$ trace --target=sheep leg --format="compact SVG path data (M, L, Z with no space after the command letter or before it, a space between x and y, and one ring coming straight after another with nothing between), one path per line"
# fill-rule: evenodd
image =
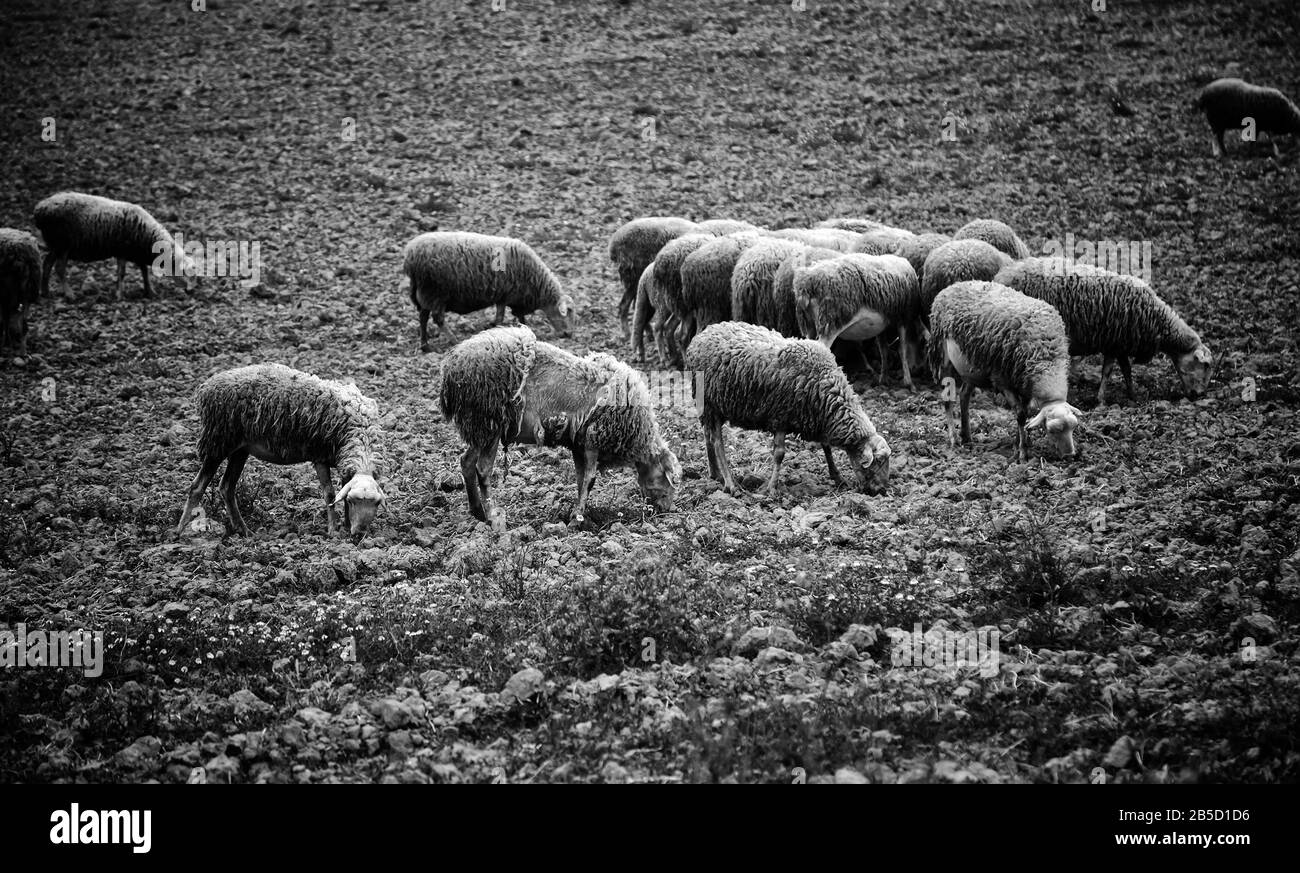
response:
M1116 359L1110 356L1105 356L1103 362L1101 377L1101 381L1098 389L1097 398L1098 405L1106 405L1106 388L1109 377L1115 365Z
M585 520L587 500L598 471L598 456L595 451L587 449L579 449L575 447L573 453L577 473L578 499L572 517L572 522L576 525L582 524Z
M905 386L910 390L915 392L915 386L911 376L909 361L909 334L906 325L900 325L898 329L899 339L899 354L903 375L903 381Z
M773 469L769 481L765 490L768 496L776 497L779 489L779 477L781 465L785 454L785 444L786 434L779 430L773 432Z
M419 309L419 331L420 349L422 353L429 353L432 349L428 339L428 324L431 314L430 310L424 309Z
M705 445L710 474L710 478L715 481L722 481L720 469L717 462L717 456L715 447L711 437L711 432L706 424L705 429L706 443Z
M1028 460L1028 434L1025 426L1028 418L1028 411L1026 405L1022 403L1017 408L1017 420L1015 436L1017 461L1024 463Z
M153 293L149 275L150 274L150 270L148 266L141 266L140 268L142 276L144 295L147 298L153 298Z
M56 253L52 250L47 252L43 260L40 288L40 296L45 297L49 297L49 280L51 272L57 259Z
M60 290L61 296L66 297L70 296L70 289L68 285L67 275L68 255L62 254L57 261L56 268L60 283Z
M469 446L462 455L461 460L462 474L466 489L471 515L478 519L486 521L487 517L484 511L481 492L478 482L477 468L481 450L474 446Z
M886 351L883 340L883 333L877 335L875 339L876 346L879 358L880 368L877 378L877 385L882 385L884 381L887 360Z
M503 302L502 304L497 304L495 317L492 323L492 326L498 326L503 324L505 316L506 306Z
M237 483L249 454L248 449L240 449L232 454L227 460L227 465L220 484L232 530L246 536L250 533L242 518L236 499L236 489Z
M322 496L325 501L328 533L332 536L338 532L338 516L334 504L336 495L328 465L317 462L313 464L321 489ZM232 484L232 503L233 501L233 482Z
M1069 373L1069 380L1076 381L1079 379L1083 361L1083 356L1073 356L1070 358Z
M695 334L695 317L693 313L682 317L677 329L678 350L683 354L689 345Z
M182 535L195 509L201 504L203 495L220 465L223 459L218 457L203 460L200 470L189 489L180 520L176 530L178 536Z
M960 391L960 430L961 440L963 444L970 444L972 441L970 432L969 417L969 403L974 390L973 384L969 382L964 382Z
M1119 356L1118 361L1125 383L1127 395L1131 401L1134 397L1134 393L1132 380L1131 363L1130 359L1125 356Z
M482 507L485 512L485 520L489 522L495 531L502 531L506 528L504 514L493 504L491 496L491 478L500 444L494 441L489 448L480 453L475 470L478 486L482 494Z
M115 287L115 300L121 300L123 296L124 281L126 265L124 259L118 258L117 263L118 272Z
M666 365L672 365L680 368L683 362L677 339L677 332L680 320L676 314L669 313L664 319L662 331L664 345L667 351Z
M835 463L833 456L832 449L829 443L823 443L822 446L831 479L837 485L843 485L844 481Z
M741 491L736 485L726 457L722 422L716 422L706 429L706 438L712 443L718 469L721 475L724 488L728 494L736 495Z
M1212 128L1212 135L1211 133L1213 156L1220 159L1226 155L1226 149L1224 143L1224 135L1225 129L1221 128Z

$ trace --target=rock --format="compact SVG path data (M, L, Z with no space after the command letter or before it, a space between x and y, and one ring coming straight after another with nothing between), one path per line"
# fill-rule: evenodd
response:
M296 716L299 720L312 727L321 727L329 723L332 715L316 707L306 707L297 711Z
M629 774L625 767L613 761L608 761L601 770L601 777L604 782L610 784L621 784L627 781Z
M1274 640L1277 635L1277 625L1273 618L1263 613L1255 613L1239 619L1233 626L1234 635L1239 638L1246 637L1251 637L1258 643L1265 643Z
M420 674L419 678L425 695L429 695L439 691L442 687L446 685L450 678L448 674L444 671L435 669L430 669Z
M849 644L860 653L875 646L877 635L874 627L858 624L850 624L848 629L839 637L839 642Z
M602 552L607 559L612 560L619 560L626 552L626 548L616 540L611 539L603 543L602 548Z
M414 751L414 746L410 731L403 729L389 732L386 737L386 742L390 749L403 755L411 755Z
M779 647L772 646L761 650L753 659L756 666L763 666L782 663L797 663L803 660L802 656Z
M155 736L144 736L137 739L130 745L118 752L116 757L119 764L124 767L133 768L142 766L158 756L162 747L162 742Z
M386 698L370 705L370 713L382 721L385 726L391 730L403 727L412 721L412 714L410 708L405 702L390 698Z
M182 603L174 602L168 602L163 608L162 613L165 618L178 618L183 617L189 613L190 608Z
M240 766L237 762L222 753L210 759L205 766L206 780L211 783L219 783L226 784L234 781L240 773Z
M792 631L784 627L773 626L769 627L754 627L749 629L733 645L733 652L740 655L751 657L762 649L773 647L789 650L804 648L803 644Z
M501 702L505 704L525 701L539 691L544 680L544 676L541 671L531 667L527 667L517 672L508 679L501 691Z
M234 714L238 719L251 715L264 714L272 711L273 707L259 698L251 691L247 689L242 689L231 694L227 699L234 707Z
M1103 761L1104 766L1110 769L1116 770L1125 768L1131 760L1133 753L1133 743L1130 737L1123 735L1114 742Z
M852 644L846 643L841 640L835 640L825 647L824 652L825 657L835 662L842 662L850 660L858 660L860 656L857 650Z
M834 784L869 784L868 779L862 774L857 771L850 768L841 768L836 770L834 777Z

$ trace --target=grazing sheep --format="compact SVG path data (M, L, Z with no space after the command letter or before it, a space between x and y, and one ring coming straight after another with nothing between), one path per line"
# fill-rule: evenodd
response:
M642 495L660 511L670 511L680 468L676 458L666 444L651 407L648 387L638 374L609 355L595 354L580 358L537 339L527 327L493 328L456 345L443 363L440 403L444 417L454 422L467 447L460 461L472 515L504 530L504 513L492 504L490 484L498 448L515 443L570 447L577 471L578 500L572 517L575 523L583 522L589 490L599 469L634 464Z
M773 433L773 469L765 490L769 495L777 493L787 434L792 434L821 443L832 479L839 485L843 481L835 465L831 446L846 449L859 488L876 495L888 486L890 449L873 425L830 351L812 340L786 338L768 328L736 322L722 322L700 332L686 352L686 368L695 374L694 386L696 402L701 411L711 476L722 483L729 494L738 493L726 456L722 425L726 424Z
M686 310L682 295L681 267L686 258L716 237L701 232L680 237L664 247L654 261L654 288L660 299L662 305L655 308L652 328L657 336L663 340L663 346L660 350L661 357L666 351L674 363L680 363L680 352L676 339L677 332L692 314Z
M907 261L895 255L850 254L820 262L795 273L794 288L798 318L805 335L816 339L829 349L835 340L842 339L858 342L875 338L880 352L882 381L886 362L882 335L888 327L896 329L900 338L899 352L904 384L913 389L908 358L910 349L919 336L919 290L915 273Z
M777 330L779 319L773 294L773 279L782 263L808 248L802 243L792 240L775 238L762 240L743 253L737 261L731 277L731 310L733 320L762 325Z
M651 321L654 314L662 309L663 303L654 279L654 265L653 261L644 268L637 284L636 303L633 312L632 347L636 361L645 361L645 335L648 330L652 334L661 363L665 361L663 344L658 331L662 321Z
M618 315L624 340L629 337L628 322L629 309L636 299L638 283L645 269L667 243L683 235L700 231L697 224L684 218L665 216L652 216L633 219L620 227L611 238L609 246L609 258L616 264L623 291L618 307Z
M1213 355L1197 334L1141 279L1082 264L1070 264L1058 258L1032 258L1006 266L993 280L1057 308L1066 326L1071 355L1084 356L1100 353L1104 357L1098 403L1106 403L1106 385L1114 364L1118 361L1130 399L1133 395L1130 361L1146 364L1159 352L1168 355L1186 393L1194 399L1206 390L1213 373Z
M314 464L326 506L329 534L335 534L338 524L334 506L341 501L350 533L357 538L366 532L385 496L379 486L375 455L379 416L377 404L353 385L327 380L277 364L261 364L219 372L204 382L195 396L201 424L196 451L201 468L189 490L176 533L182 534L222 461L228 462L221 483L232 531L249 534L236 501L236 485L249 454L270 464ZM345 484L335 495L330 470L337 467Z
M860 233L843 229L825 228L814 229L798 228L786 228L769 232L767 236L800 242L810 247L831 249L843 252L850 252L861 237Z
M985 219L976 219L966 224L954 234L954 240L977 239L988 243L1014 260L1024 259L1030 255L1028 247L1009 226L997 220Z
M886 227L864 232L854 243L850 250L851 252L877 255L896 254L903 243L916 237L916 234L906 230Z
M794 279L798 271L811 265L829 259L839 257L842 253L834 250L821 248L807 248L784 260L773 276L772 287L772 317L763 319L759 323L791 338L800 338L804 336L799 324L794 289Z
M42 264L40 248L35 237L26 232L9 228L0 228L0 350L9 345L19 355L26 355L26 310L39 296Z
M145 296L152 296L150 269L155 262L169 264L182 276L192 275L195 267L163 225L142 207L132 203L76 192L62 192L43 199L34 208L34 222L41 233L47 249L41 274L41 295L49 294L49 273L57 265L62 294L68 295L67 261L90 262L113 258L117 259L118 273L115 294L117 300L122 298L126 264L131 263L140 268Z
M947 242L935 248L926 259L922 272L924 277L921 281L921 311L923 320L928 327L930 308L937 294L949 285L964 281L991 281L1000 270L1012 261L1007 255L983 240L968 238Z
M1278 134L1300 135L1300 108L1277 89L1250 84L1238 78L1221 78L1210 83L1200 92L1193 105L1204 111L1212 132L1212 147L1215 158L1226 154L1223 137L1226 129L1243 130L1247 119L1253 119L1255 131L1269 133L1274 159L1281 157L1274 137Z
M923 233L903 240L895 253L907 260L912 266L918 277L919 282L924 283L924 263L929 254L936 248L951 240L947 235L935 233ZM922 314L928 321L928 306L923 310Z
M575 317L572 297L563 293L558 279L531 247L518 239L467 232L426 232L409 241L404 250L404 270L410 281L409 295L419 314L421 352L431 351L427 326L431 316L438 328L444 328L445 312L465 314L496 305L495 325L503 321L507 305L522 324L531 312L540 309L560 336L571 336Z
M765 237L753 232L743 232L717 238L707 242L685 258L681 265L681 304L684 317L678 329L678 341L680 349L686 349L697 332L717 322L731 319L731 276L738 260L743 253Z
M969 400L976 386L1000 392L1017 404L1016 448L1018 461L1028 460L1028 427L1045 426L1048 437L1063 456L1074 455L1073 433L1081 413L1067 402L1068 342L1061 317L1052 306L994 282L967 281L948 286L938 294L932 306L929 348L932 371L947 383L954 373L961 375L960 408L962 443L970 443ZM958 445L949 388L945 385L945 414L952 446Z

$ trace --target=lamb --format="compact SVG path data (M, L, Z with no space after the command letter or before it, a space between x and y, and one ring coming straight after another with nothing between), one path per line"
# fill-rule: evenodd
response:
M34 209L34 223L40 231L47 249L41 273L41 295L48 294L50 271L57 265L63 295L68 296L67 261L88 262L116 258L118 269L115 297L122 300L126 264L131 262L141 270L145 297L151 297L150 269L155 263L168 265L181 276L194 275L194 264L161 223L142 207L135 204L78 192L61 192L41 200Z
M731 319L731 276L738 260L744 252L765 237L753 232L743 232L717 238L705 243L683 260L681 266L681 305L684 317L678 329L678 342L681 349L687 348L695 334L712 324Z
M680 353L675 334L690 317L682 298L681 267L686 258L716 237L703 233L695 233L678 238L664 247L654 261L654 290L659 296L661 304L654 307L654 321L653 328L657 337L663 342L660 352L662 357L666 351L674 362L680 362Z
M467 232L450 231L424 233L409 241L404 250L404 270L410 281L409 295L419 314L421 352L429 352L428 323L431 316L438 328L443 329L446 311L463 314L496 305L495 326L502 323L507 305L522 324L531 312L540 309L560 336L570 336L574 328L575 316L573 299L562 290L556 276L531 247L518 239Z
M833 460L832 445L846 449L859 488L872 495L882 493L888 484L890 450L885 440L879 435L830 351L820 344L806 339L788 339L767 328L736 322L723 322L702 330L685 354L687 369L695 373L694 394L702 417L711 476L733 495L739 493L726 458L723 425L727 423L747 429L773 433L773 469L765 490L770 495L776 495L788 433L821 443L831 477L838 485L843 482Z
M949 286L940 292L932 305L929 350L932 372L943 377L945 414L952 446L958 445L953 416L952 374L960 374L962 382L960 392L961 442L970 443L969 400L976 386L1000 392L1017 404L1016 450L1018 461L1028 460L1028 427L1045 426L1049 439L1063 457L1075 454L1073 435L1081 413L1067 402L1069 355L1064 322L1051 305L994 282L964 281Z
M954 235L954 240L969 239L977 239L988 243L1011 258L1017 260L1024 259L1030 255L1028 247L1009 226L997 220L985 219L976 219L963 226Z
M19 355L26 355L26 311L29 305L35 302L39 294L41 270L41 253L36 239L30 233L10 228L0 228L0 350L9 345Z
M329 534L335 534L339 525L334 507L342 501L345 521L352 536L359 539L368 529L385 497L377 478L376 447L379 437L378 406L353 385L325 379L278 364L260 364L218 372L203 383L195 396L201 425L196 449L201 468L189 489L176 534L182 534L222 461L228 462L220 484L232 529L247 536L248 530L236 501L236 485L249 455L269 463L282 465L311 463L315 468L326 507ZM330 470L337 467L345 484L335 495Z
M1115 363L1119 363L1129 398L1133 393L1130 361L1147 364L1158 352L1168 354L1185 392L1194 399L1206 390L1213 373L1213 354L1192 328L1141 279L1082 264L1069 264L1059 258L1032 258L1004 267L993 280L1029 296L1046 301L1059 311L1069 337L1070 355L1083 356L1099 353L1103 355L1103 366L1097 401L1105 405L1107 381Z
M700 231L697 224L684 218L665 216L651 216L634 219L622 225L611 237L609 247L609 258L616 264L623 290L618 309L618 315L624 339L628 339L628 313L637 297L638 283L645 269L666 244L683 235Z
M910 347L919 336L919 289L915 273L907 261L895 255L850 254L820 262L795 274L794 289L799 322L805 336L816 339L829 349L836 339L859 341L876 338L881 357L881 380L886 361L881 334L888 328L897 329L900 341L899 351L904 384L914 389L908 359Z
M616 466L635 465L641 493L656 509L666 512L673 508L675 483L680 477L680 465L662 435L652 409L647 385L637 373L607 354L593 354L581 359L555 346L537 340L527 326L494 328L463 341L451 350L443 364L440 404L444 416L453 422L468 447L460 459L471 515L503 531L505 524L504 513L492 503L490 483L498 447L506 448L512 443L569 447L577 470L578 500L571 519L578 525L584 520L589 492L598 470Z
M950 285L963 281L990 281L1004 267L1011 263L1011 258L990 244L979 239L967 238L945 243L934 249L926 259L922 272L924 276L921 281L921 304L922 320L928 325L930 308L939 292Z
M809 249L798 241L777 238L762 240L743 253L737 261L731 277L731 309L732 319L777 329L780 319L773 294L773 279L780 266L792 257Z
M1194 106L1204 111L1212 132L1212 149L1216 159L1226 154L1223 137L1227 129L1243 130L1252 118L1255 130L1269 134L1274 158L1279 158L1280 154L1274 136L1278 134L1300 135L1300 108L1277 89L1250 84L1238 78L1220 78L1205 86L1194 101Z

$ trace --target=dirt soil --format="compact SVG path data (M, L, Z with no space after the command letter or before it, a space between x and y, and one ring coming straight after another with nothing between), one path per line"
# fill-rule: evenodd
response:
M139 202L187 239L259 241L263 281L251 290L233 279L159 280L152 300L129 273L126 300L112 300L113 264L71 265L71 294L34 307L29 356L0 358L0 626L103 631L104 673L32 668L0 671L0 780L13 781L1296 781L1300 677L1300 420L1298 147L1286 137L1280 167L1265 144L1230 142L1221 163L1190 100L1209 79L1234 74L1300 95L1299 9L1293 1L1199 2L870 2L437 2L302 3L207 0L205 12L158 0L8 0L0 8L0 225L30 229L33 204L57 190L82 190ZM973 447L950 449L935 388L859 382L868 411L896 453L891 491L873 498L831 485L818 446L792 440L779 498L726 496L708 477L701 431L687 401L658 410L686 472L674 513L649 514L627 469L598 478L586 526L567 526L577 492L567 451L517 449L501 491L506 534L470 519L459 477L460 440L436 408L439 365L451 339L420 355L414 310L399 286L401 245L434 228L510 234L534 245L580 304L580 330L565 340L534 318L539 339L629 357L614 315L619 292L606 241L630 217L657 214L740 218L775 228L849 214L948 234L973 217L996 217L1016 227L1034 249L1063 238L1151 242L1152 284L1215 349L1218 374L1207 397L1186 400L1166 358L1136 368L1137 397L1096 408L1097 361L1088 362L1070 397L1083 411L1079 458L1013 461L1010 411L985 394L975 400ZM204 505L215 526L178 538L173 530L195 466L193 390L214 371L265 360L356 382L384 410L387 505L364 542L328 537L313 471L250 462L238 491L251 538L222 536L225 513L214 489ZM933 634L998 633L997 669L894 664L892 637L917 627ZM729 429L730 460L754 493L770 468L770 437ZM490 321L487 311L448 321L460 337Z

